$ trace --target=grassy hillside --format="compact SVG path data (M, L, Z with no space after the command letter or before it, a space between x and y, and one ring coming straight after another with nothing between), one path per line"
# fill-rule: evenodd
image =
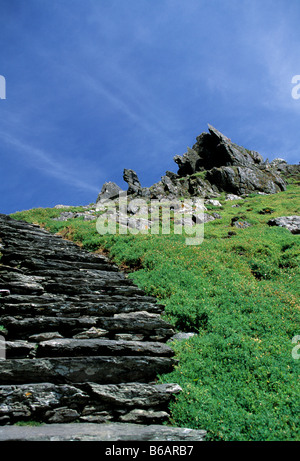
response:
M285 192L269 196L253 195L241 201L227 202L221 200L222 208L209 207L220 214L223 218L205 224L205 240L200 246L186 246L183 235L114 235L100 236L96 230L95 221L86 222L79 218L63 222L50 220L64 210L50 209L37 209L13 214L14 218L38 223L75 241L90 251L105 250L123 268L129 272L129 277L149 294L156 296L165 306L165 316L179 330L197 333L191 339L173 344L179 363L171 374L159 377L160 382L178 382L184 390L171 406L172 424L193 428L206 429L210 440L299 440L299 361L292 357L293 337L300 334L299 311L299 235L293 235L286 229L268 226L267 221L272 217L300 214L299 186L291 184ZM252 227L238 229L230 226L233 217L248 221ZM236 232L229 238L230 231ZM231 207L237 203L241 207Z

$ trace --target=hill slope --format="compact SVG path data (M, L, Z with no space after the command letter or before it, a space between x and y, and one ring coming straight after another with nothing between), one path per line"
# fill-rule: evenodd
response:
M165 317L180 331L196 333L189 339L172 344L179 362L173 373L159 377L161 382L177 382L184 390L171 407L172 420L176 426L206 429L210 440L299 440L298 386L299 362L292 339L299 335L299 236L282 227L268 225L270 218L299 215L299 186L290 183L285 191L270 195L251 194L238 201L225 201L225 193L218 196L221 206L206 205L208 213L217 212L221 217L205 224L204 242L198 246L186 246L184 235L153 235L149 233L134 235L98 235L94 220L85 221L84 215L77 217L75 213L86 211L81 208L55 209L37 209L15 214L14 218L36 223L79 243L87 250L107 252L114 261L129 272L129 277L148 294L157 297L165 306ZM55 221L64 211L74 214L65 221ZM251 225L244 228L236 227L234 223L242 221Z

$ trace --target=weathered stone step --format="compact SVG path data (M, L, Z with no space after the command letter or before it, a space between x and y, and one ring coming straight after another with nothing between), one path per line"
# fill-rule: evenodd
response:
M179 441L185 442L198 441L204 441L207 433L206 431L183 428L171 427L163 425L142 425L126 423L97 424L87 423L80 423L74 424L70 423L68 424L56 424L44 425L37 427L25 427L9 426L0 428L0 441L99 441L104 441L108 442L115 441ZM132 452L133 459L135 452Z
M52 258L58 261L66 261L76 263L81 262L89 264L97 264L104 263L117 269L115 265L111 263L107 257L101 254L93 254L82 249L75 243L70 241L64 240L59 235L53 235L42 229L38 228L33 232L26 228L13 230L12 225L6 226L1 220L0 237L4 242L3 253L8 255L15 253L20 253L20 255L29 255L31 254L38 259L42 256L50 259Z
M133 281L127 278L122 274L114 271L83 269L75 269L67 270L65 267L62 272L59 268L51 267L37 271L22 270L14 271L5 269L8 266L0 266L0 284L8 284L14 281L19 282L20 286L27 280L34 279L40 280L41 283L60 282L63 276L70 283L88 283L91 287L95 284L104 285L112 285L117 284L122 285L133 285Z
M182 390L178 384L171 383L159 384L136 383L130 382L129 383L113 384L104 385L92 383L87 383L81 384L80 388L93 397L96 398L98 403L106 404L113 408L117 407L140 408L145 408L149 407L154 408L158 407L165 408L173 396L179 394Z
M144 341L132 341L101 339L65 339L57 339L40 342L36 350L36 358L45 357L94 356L111 355L134 355L170 357L175 355L172 349L163 343Z
M9 303L14 304L33 303L39 305L57 302L63 303L65 302L76 303L80 302L81 303L95 304L104 302L117 304L121 303L130 304L134 302L143 304L143 302L147 303L156 304L162 308L165 306L159 305L154 297L139 294L131 296L108 294L101 292L99 293L87 293L80 295L70 295L50 293L44 293L40 295L26 294L27 295L12 294L4 296L0 296L0 306Z
M45 305L49 303L56 302L63 302L67 297L63 295L56 296L55 294L44 293L40 295L26 294L27 295L21 294L11 294L4 296L0 296L0 306L3 310L7 304L12 305L16 305L16 306L28 303L34 303L37 305ZM73 298L69 297L71 299L79 300L81 298L77 297Z
M5 237L5 243L7 247L12 248L21 249L27 246L30 248L38 248L43 249L47 247L47 243L49 245L50 241L55 246L62 248L66 247L65 242L57 237L47 234L42 234L38 231L34 232L28 231L23 231L19 230L16 234L5 234L2 227L0 232L1 238Z
M122 290L126 292L137 293L141 293L141 290L136 287L130 279L124 278L112 271L110 274L115 274L110 277L106 271L102 274L90 272L79 272L74 274L73 272L65 274L63 279L56 270L50 275L28 275L16 272L4 272L0 273L0 287L10 290L13 294L40 294L44 291L58 293L87 293L99 290Z
M100 288L100 285L111 285L115 283L127 285L132 285L133 283L131 280L121 276L118 272L112 271L81 269L76 270L72 269L69 271L65 269L62 271L53 267L48 269L34 270L34 271L23 268L23 274L26 276L36 276L44 278L46 283L53 282L59 282L62 278L66 278L70 283L83 284L88 284L90 288L94 286L96 282ZM6 279L7 277L6 273L5 275Z
M103 267L106 270L116 271L119 269L106 258L88 253L78 254L80 247L73 252L71 252L67 246L62 249L55 249L50 241L48 242L44 249L39 247L35 248L31 245L26 249L23 245L17 248L16 245L12 246L7 245L5 240L5 246L1 249L2 257L2 262L5 264L9 264L13 261L19 261L20 264L26 267L27 261L33 265L32 263L38 255L40 259L41 257L47 261L53 260L56 263L62 262L64 265L67 261L70 267L75 267L81 263L86 267L83 268L91 268L95 269Z
M107 421L121 421L151 423L160 420L165 420L168 416L167 409L172 398L183 390L178 385L173 383L163 384L125 383L114 385L103 385L92 383L84 383L76 385L45 383L18 385L6 385L0 386L0 424L12 424L19 420L43 421L47 423L78 421L102 422Z
M49 382L61 384L64 383L76 383L91 382L103 384L115 384L129 382L150 382L155 379L157 375L171 372L176 362L173 358L165 357L123 356L96 356L92 357L74 357L52 358L22 359L0 360L0 385L9 384L20 384Z
M1 237L3 236L9 240L13 241L14 239L18 239L19 244L21 240L25 242L33 240L35 242L40 240L38 239L52 241L55 243L63 245L69 242L63 239L61 235L57 234L52 234L44 229L37 225L35 226L31 224L24 221L9 220L3 221L2 216L0 216L1 226L0 233ZM75 246L79 247L75 242L71 242L70 247Z
M27 258L34 257L36 254L37 250L33 249L32 250L20 251L16 252L15 248L10 248L4 247L6 248L1 248L1 255L2 253L1 262L2 264L14 266L20 266L23 262L27 260ZM47 250L43 250L43 255L50 254L51 250L45 251Z
M27 240L25 239L20 243L21 234L14 239L9 238L4 235L0 235L0 237L4 242L4 249L3 254L8 255L14 251L16 255L21 256L25 255L26 253L34 255L39 250L42 256L47 255L45 256L57 255L57 258L60 259L58 254L64 255L65 254L76 254L77 251L80 251L80 247L74 244L69 246L68 242L55 238L40 238L38 242L36 240Z
M70 317L87 316L111 316L118 313L125 313L143 311L159 314L163 312L163 306L149 302L139 301L134 300L109 302L101 302L101 297L95 299L95 302L88 301L86 302L77 301L71 302L58 299L55 303L51 302L47 303L36 301L28 303L26 297L24 297L24 303L0 303L0 315L19 316L25 317L40 316Z
M49 236L50 238L54 237L54 236L38 225L34 225L23 221L9 220L3 221L3 215L0 215L1 225L0 234L9 237L7 238L12 238L21 234L23 239L30 238L31 234L37 237L37 238L42 237L46 238Z
M163 356L170 357L174 356L174 351L164 343L156 342L144 341L124 340L120 339L116 340L107 339L105 335L105 329L103 333L104 338L88 338L84 339L60 338L38 341L33 341L43 335L33 335L28 341L24 340L6 341L5 345L6 359L31 358L89 356L118 355L124 355Z
M20 339L26 339L31 335L35 333L58 331L63 336L70 337L84 330L97 325L97 317L80 317L76 318L68 317L48 317L26 318L19 318L7 316L0 317L0 324L6 328L8 332L6 338L7 340Z
M94 270L101 271L110 272L110 276L112 276L111 272L119 273L119 277L124 278L124 275L117 271L117 267L101 260L100 259L98 263L86 261L70 261L54 259L43 259L29 258L21 264L21 269L26 269L26 274L30 271L40 272L43 271L48 271L51 269L55 270L59 270L59 272L71 271L75 272L84 269Z
M155 314L147 312L130 312L132 313L116 314L112 317L103 317L98 319L97 326L111 332L141 333L147 336L152 337L156 335L164 338L168 338L173 335L175 332L172 326L161 318L159 314Z
M95 291L104 289L109 288L121 288L126 290L128 286L136 289L137 287L133 286L132 280L123 278L119 276L114 276L108 277L106 271L102 276L98 274L90 272L83 272L76 274L72 272L66 274L66 279L67 283L63 282L59 275L53 276L51 278L46 276L40 277L45 279L44 287L47 291L53 284L58 286L63 293L63 291L65 286L68 287L71 285L75 286L75 289L80 286L86 286L88 290ZM113 271L112 274L116 274Z
M108 266L112 266L116 271L119 268L109 260L106 256L99 254L91 253L84 250L77 246L76 251L55 251L46 257L46 260L62 261L76 265L80 263L93 264L97 265L103 263L107 264Z
M71 317L33 317L23 318L8 316L4 316L0 317L0 324L4 326L7 330L7 340L18 339L27 339L31 334L44 332L57 331L62 335L69 338L80 332L92 327L96 327L106 330L111 334L122 333L127 333L131 334L138 333L150 338L157 336L159 340L166 340L175 333L171 325L162 319L159 314L155 314L147 312L140 311L126 314L116 314L112 317Z
M100 282L90 283L78 280L73 280L73 285L71 279L67 279L65 283L57 281L46 282L37 277L28 276L28 277L23 276L23 281L20 277L18 281L4 282L0 283L0 288L3 289L10 290L12 294L41 294L45 291L52 294L65 294L72 295L91 294L101 292L108 294L128 296L141 295L145 292L144 291L131 284L105 281L102 283Z

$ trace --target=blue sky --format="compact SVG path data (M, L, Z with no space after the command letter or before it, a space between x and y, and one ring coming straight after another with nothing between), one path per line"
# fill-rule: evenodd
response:
M211 124L237 143L260 152L266 158L284 157L289 163L299 163L300 135L300 101L292 98L292 76L300 74L300 0L126 0L0 0L0 74L6 79L6 99L0 99L0 212L7 213L37 207L51 207L57 204L83 205L94 202L104 182L113 181L126 188L122 178L124 168L132 168L137 172L143 186L149 186L160 179L166 170L178 171L172 156L182 154L195 143L195 138Z

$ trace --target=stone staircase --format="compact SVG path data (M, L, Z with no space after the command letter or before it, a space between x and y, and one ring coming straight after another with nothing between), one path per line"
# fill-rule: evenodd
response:
M166 427L161 425L169 419L168 409L169 401L182 389L176 384L156 384L157 375L171 372L176 362L172 350L165 342L174 334L173 327L161 318L163 307L137 287L103 255L86 252L74 243L45 231L38 226L14 220L5 215L0 216L0 320L4 359L0 360L0 440L16 439L25 431L27 441L37 428L23 428L13 425L20 421L35 421L43 423L39 428L39 440L43 440L43 428L50 430L58 425L68 431L66 438L72 439L71 432L84 425L84 437L91 428L101 441L101 431L113 430L109 440L121 440L133 425L131 437L144 433L151 434L151 427L162 428L162 441ZM179 428L169 428L169 432L176 430L176 440L184 440L188 430ZM192 431L195 440L203 440L206 431Z

